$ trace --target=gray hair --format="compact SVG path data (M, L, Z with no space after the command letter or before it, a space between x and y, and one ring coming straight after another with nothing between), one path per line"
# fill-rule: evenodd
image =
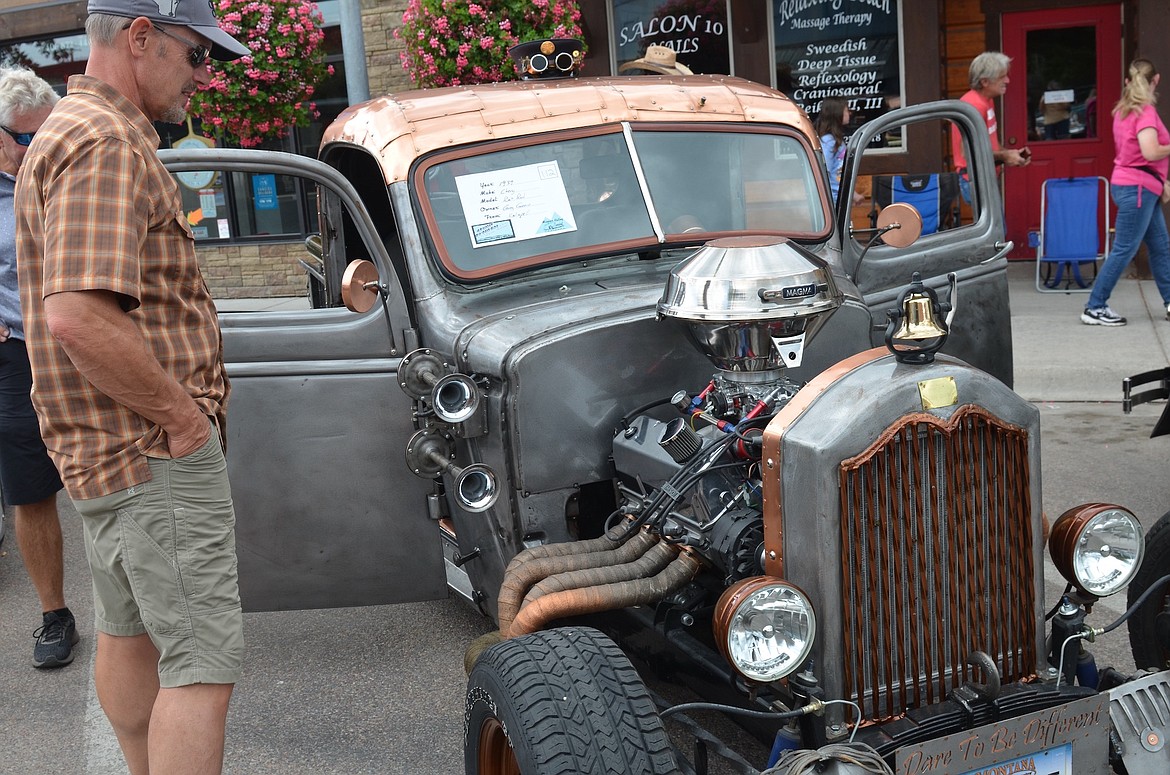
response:
M997 80L1009 71L1011 58L1000 52L983 52L973 59L969 68L969 84L971 89L978 90L984 79L991 81Z
M48 83L26 68L0 68L0 124L8 125L16 115L29 113L47 107L51 108L59 100L59 96Z
M109 47L114 45L118 33L122 31L130 20L123 16L101 13L91 13L86 20L85 29L91 45L97 45Z

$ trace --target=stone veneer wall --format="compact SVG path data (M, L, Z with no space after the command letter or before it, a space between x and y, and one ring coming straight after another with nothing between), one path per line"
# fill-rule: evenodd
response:
M201 268L213 297L219 299L242 298L307 297L307 271L298 261L307 255L304 246L296 242L279 244L244 244L198 248L197 252Z
M402 17L407 5L407 0L361 0L362 27L367 57L368 78L371 98L412 88L412 84L400 61L400 54L404 48L403 42L395 39L393 33L401 25Z

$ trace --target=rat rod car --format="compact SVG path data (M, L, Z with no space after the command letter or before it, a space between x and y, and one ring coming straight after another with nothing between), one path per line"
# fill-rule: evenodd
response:
M402 602L457 594L500 626L469 652L465 752L467 773L705 773L712 752L733 772L804 772L817 760L841 772L977 773L1167 772L1170 673L1098 671L1084 643L1104 633L1083 624L1095 599L1122 591L1142 565L1139 521L1121 506L1087 503L1048 525L1040 504L1039 411L1014 393L1001 200L983 121L968 105L950 101L898 109L862 127L852 138L839 203L831 202L824 160L807 115L779 92L737 78L637 76L484 85L404 93L348 108L327 130L317 160L258 150L163 151L199 226L207 277L218 289L247 240L228 241L241 226L216 203L226 197L259 222L299 185L311 195L319 229L290 261L308 269L303 300L235 299L221 307L224 353L232 383L228 457L237 507L241 594L249 610ZM773 747L768 761L748 761L705 726L714 708L735 718ZM966 142L972 197L961 200L944 154L952 130ZM672 705L647 689L634 664L695 692L705 701ZM1044 543L1070 586L1061 600L1044 600ZM277 237L252 239L274 252Z

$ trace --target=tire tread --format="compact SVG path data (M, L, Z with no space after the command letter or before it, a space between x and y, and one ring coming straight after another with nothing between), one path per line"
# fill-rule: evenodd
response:
M599 631L581 627L569 627L530 634L494 645L480 656L469 680L468 721L472 721L472 694L487 692L493 699L525 775L567 775L572 772L593 775L657 775L678 772L669 740L643 681L620 649ZM465 761L468 773L474 773L478 726L470 723L466 731ZM526 757L534 769L523 769Z
M1139 669L1150 668L1163 669L1170 666L1170 655L1157 645L1154 630L1154 618L1161 610L1166 596L1170 590L1164 589L1162 594L1154 594L1133 615L1128 626L1131 649L1135 665ZM1127 590L1127 606L1132 606L1151 584L1170 571L1170 512L1167 512L1147 533L1145 539L1145 553L1142 565Z

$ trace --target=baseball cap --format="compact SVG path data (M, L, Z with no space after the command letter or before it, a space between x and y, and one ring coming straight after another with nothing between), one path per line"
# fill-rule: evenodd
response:
M145 17L156 23L187 27L201 34L211 42L210 57L220 61L232 61L252 52L221 29L212 6L212 0L88 0L87 14L99 13L130 18Z

